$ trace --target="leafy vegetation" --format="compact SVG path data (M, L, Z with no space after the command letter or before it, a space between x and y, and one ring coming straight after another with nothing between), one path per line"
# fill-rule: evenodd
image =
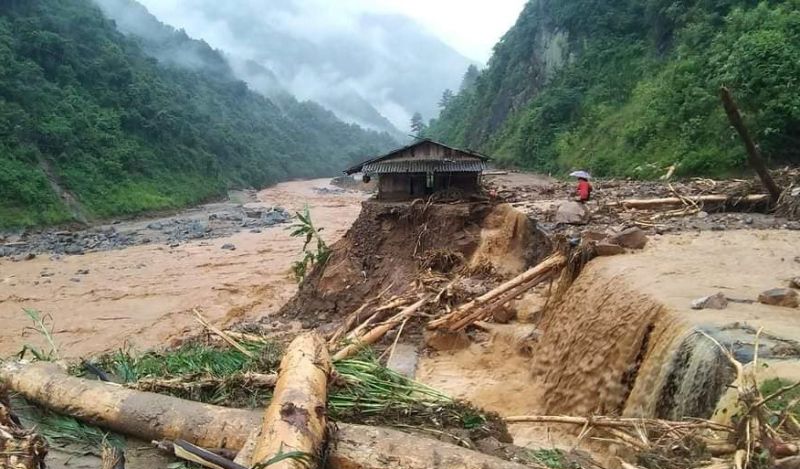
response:
M800 388L796 388L784 393L767 403L767 407L771 410L787 414L792 416L796 419L800 419ZM761 393L765 396L769 396L778 391L783 387L792 385L795 383L779 378L776 378L765 381L761 386Z
M568 459L562 451L557 449L540 449L531 451L528 454L530 460L535 463L543 465L548 468L555 469L581 469L579 464L569 461Z
M121 34L89 0L0 0L0 227L62 223L84 216L92 218L131 214L147 210L176 208L222 195L229 187L262 186L289 178L329 175L369 154L377 153L393 144L391 137L341 122L333 114L310 102L298 102L287 95L277 103L254 93L219 67L214 70L184 68L148 57L140 43ZM214 54L223 61L217 52L201 47L205 59Z
M337 378L329 396L329 410L332 417L340 421L412 427L435 431L450 428L460 428L485 434L498 431L499 420L463 403L458 402L439 392L382 366L370 350L365 350L359 357L335 362ZM273 389L256 384L249 384L239 379L245 372L270 373L277 371L282 351L274 342L242 342L243 346L253 354L252 358L233 348L211 346L199 343L190 343L169 351L147 353L137 356L127 351L121 351L101 357L96 366L111 373L122 382L133 383L145 379L159 378L180 381L187 384L207 378L216 378L216 386L188 389L176 387L158 390L174 396L213 404L254 408L265 405L271 398ZM74 369L75 374L84 374L83 369Z
M757 2L750 0L696 0L680 3L663 0L567 0L531 0L517 22L496 47L488 68L457 94L426 132L430 137L490 153L503 163L544 171L563 171L576 168L588 169L601 176L657 177L675 163L678 175L720 175L744 170L745 154L720 105L718 91L721 85L730 86L763 153L774 163L800 163L800 98L795 91L800 77L800 3L796 0Z
M324 265L329 258L332 252L319 234L324 228L316 228L313 223L308 206L305 206L303 213L296 213L298 222L288 228L292 231L291 236L296 237L304 237L305 241L302 249L303 255L302 259L292 264L292 270L297 280L302 281L313 266L318 265ZM308 249L309 245L316 240L316 250L312 251Z

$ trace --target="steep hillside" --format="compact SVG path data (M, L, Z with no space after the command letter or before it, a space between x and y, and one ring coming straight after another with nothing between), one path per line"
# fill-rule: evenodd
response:
M492 153L503 162L541 170L589 169L599 175L617 175L647 178L658 176L674 163L681 175L700 174L712 175L742 170L745 155L721 108L718 92L720 85L730 86L765 154L775 163L800 162L800 96L796 91L800 78L800 2L793 0L757 3L749 0L696 0L680 3L663 0L531 0L516 23L496 47L489 66L474 83L454 98L427 132L431 137Z
M266 9L265 2L252 1L226 2L215 0L179 0L168 2L157 0L139 0L162 21L184 29L192 36L206 39L211 45L224 51L235 61L253 61L272 71L286 90L299 97L321 103L343 119L383 130L389 121L405 133L414 112L420 112L428 119L438 112L436 105L445 88L456 89L460 78L471 62L408 17L378 12L378 8L351 9L353 2L337 2L317 0L270 0ZM250 75L242 73L239 77L252 84Z
M234 81L210 48L197 51L217 66L215 71L163 65L145 53L138 42L125 38L89 0L0 0L0 227L57 223L83 217L93 218L176 207L218 196L231 186L260 186L290 178L326 175L394 144L390 137L344 123L318 105L285 97L280 106L248 89L244 82Z

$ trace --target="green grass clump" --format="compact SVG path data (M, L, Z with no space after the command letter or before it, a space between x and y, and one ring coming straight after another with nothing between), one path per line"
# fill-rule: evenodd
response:
M197 343L189 343L168 352L149 352L137 357L128 351L119 351L101 358L99 365L117 376L125 383L134 382L142 378L159 378L201 374L216 377L225 377L238 373L250 371L267 372L276 369L281 352L274 344L254 343L242 343L243 347L252 353L254 357L249 357L240 351L232 348L212 347Z
M580 465L570 461L568 459L562 451L558 449L540 449L527 452L530 462L543 465L551 469L579 469Z
M14 399L13 404L16 412L22 420L26 427L33 427L46 440L49 445L57 447L67 447L83 453L91 454L99 457L104 444L120 448L124 447L125 441L122 436L105 431L97 427L83 423L73 417L59 414L36 406L21 399Z
M795 388L768 402L767 407L772 410L778 412L782 412L786 410L787 406L795 400L800 398L800 388ZM763 382L760 388L762 395L766 397L776 392L783 387L794 384L793 382L779 378L775 378ZM789 411L795 418L800 418L800 405L795 404Z
M410 379L381 365L375 357L365 350L358 358L338 361L334 365L336 373L329 397L329 412L334 419L344 422L368 424L403 426L441 431L450 428L466 429L477 436L498 436L502 439L508 439L506 430L500 419L453 399L439 391ZM210 346L197 343L186 344L174 350L159 352L149 352L137 357L126 351L120 351L100 358L97 365L127 384L146 378L180 379L187 383L210 377L217 378L213 387L156 390L176 397L225 406L254 408L267 405L272 396L272 389L248 383L242 376L247 372L269 373L277 371L281 352L276 344L268 343L242 343L244 347L253 353L253 359L233 348Z

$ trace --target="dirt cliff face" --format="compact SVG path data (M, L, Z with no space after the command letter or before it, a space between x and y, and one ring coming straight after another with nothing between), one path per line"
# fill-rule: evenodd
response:
M309 326L318 326L352 312L368 299L384 291L386 296L405 293L418 275L432 268L446 275L458 269L467 269L485 277L504 277L515 274L536 263L549 253L549 242L544 234L537 230L534 222L508 205L485 203L436 204L414 203L388 203L371 200L365 202L359 217L344 237L332 246L333 254L325 265L315 268L301 284L298 294L281 309L280 314L286 318L299 319ZM451 259L451 262L438 262L439 257Z

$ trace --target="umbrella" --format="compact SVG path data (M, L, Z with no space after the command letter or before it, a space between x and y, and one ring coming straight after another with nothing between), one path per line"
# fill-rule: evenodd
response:
M591 175L588 172L584 171L575 171L569 174L572 177L586 179L588 180L591 179Z

